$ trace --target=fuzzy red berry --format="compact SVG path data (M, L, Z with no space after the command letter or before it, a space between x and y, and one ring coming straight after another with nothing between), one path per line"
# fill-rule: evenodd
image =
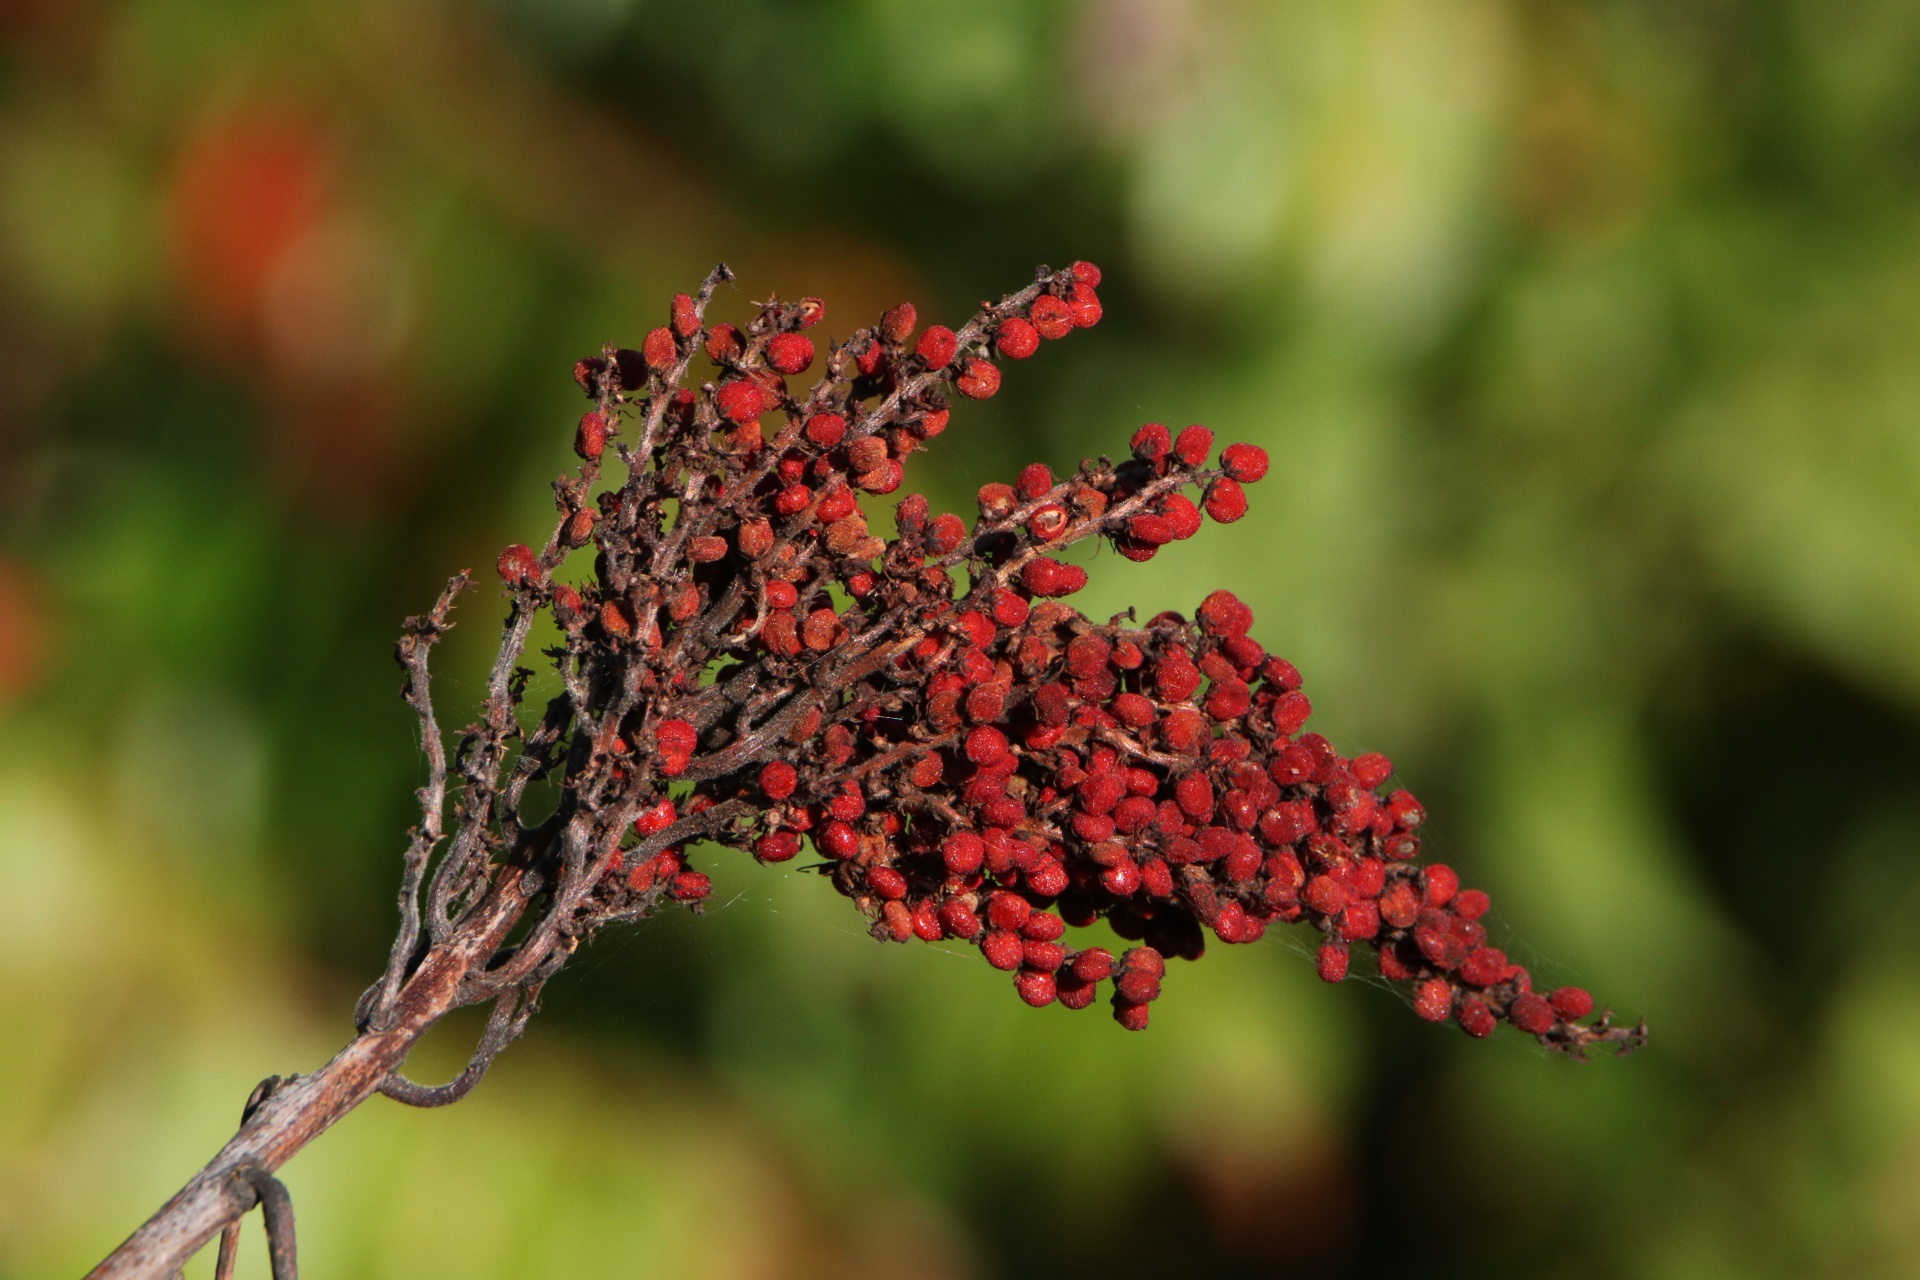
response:
M1445 978L1428 978L1416 985L1414 999L1414 1010L1420 1017L1431 1022L1442 1022L1448 1017L1452 1009L1454 989Z
M1053 1003L1056 997L1056 985L1053 973L1024 969L1016 976L1016 988L1022 1001L1030 1006L1038 1008Z
M870 869L867 876L868 884L875 894L884 899L893 900L903 900L908 892L908 883L905 877L896 869L889 867L876 867Z
M980 943L982 953L992 967L1005 971L1012 971L1019 968L1024 957L1024 948L1017 934L1004 930L989 930Z
M650 331L643 342L642 350L644 361L648 368L657 372L670 368L676 361L678 353L673 332L664 326Z
M1207 515L1219 523L1232 523L1243 517L1248 509L1247 499L1239 484L1229 477L1223 476L1214 480L1207 489L1204 506Z
M1485 1003L1478 996L1468 996L1460 1001L1455 1011L1455 1017L1461 1027L1467 1034L1476 1038L1490 1037L1497 1025L1497 1021Z
M596 410L584 414L579 421L574 444L575 452L586 461L596 461L602 456L610 429L608 417Z
M1102 282L1102 272L1095 264L1085 261L1077 261L1072 264L1070 270L1076 282L1084 284L1092 288L1097 288Z
M1459 878L1456 872L1446 864L1435 863L1427 866L1421 874L1424 901L1427 906L1437 908L1446 906L1459 890Z
M1131 446L1134 456L1144 461L1156 463L1168 455L1172 447L1170 431L1163 424L1149 423L1139 428L1132 437Z
M970 399L983 400L995 395L1000 387L1001 376L997 367L988 361L976 359L968 362L964 370L955 381L955 388Z
M1592 996L1583 988L1568 986L1553 991L1548 998L1553 1011L1566 1021L1576 1021L1591 1014L1594 1004Z
M838 820L826 822L815 836L815 845L823 855L838 860L843 860L853 857L858 850L859 842L857 834L849 824Z
M1322 944L1318 950L1316 963L1318 972L1323 981L1330 983L1339 983L1347 976L1349 965L1349 948L1342 942L1328 942Z
M798 333L779 333L770 340L766 349L768 362L775 370L784 375L795 375L805 371L813 362L815 351L812 340Z
M1040 336L1052 340L1063 338L1074 329L1073 315L1067 303L1061 299L1050 294L1044 294L1036 299L1029 311L1028 319Z
M995 344L997 352L1004 358L1019 360L1032 356L1039 348L1040 334L1031 323L1017 316L1003 322L996 331Z
M963 902L956 899L944 903L939 909L938 914L941 924L948 935L971 941L980 936L984 926L972 909Z
M1221 454L1221 464L1227 475L1241 484L1257 482L1267 474L1269 467L1269 457L1267 451L1259 446L1243 443L1237 443L1226 447Z
M915 352L930 370L944 369L952 360L958 348L957 337L952 329L935 324L923 332L915 347Z
M1093 287L1085 283L1076 283L1069 294L1067 305L1072 324L1078 328L1088 328L1098 323L1103 314L1102 305Z
M675 875L670 883L669 893L675 900L694 902L706 898L711 892L711 881L709 877L699 872L688 870Z
M1555 1012L1548 1000L1536 994L1529 993L1517 997L1509 1007L1507 1017L1520 1030L1536 1035L1541 1035L1551 1030L1556 1020Z
M682 337L690 336L700 328L700 317L694 299L688 294L680 293L673 296L670 312L670 323L675 333Z
M721 414L730 421L743 424L758 419L767 409L765 394L758 384L743 378L722 383L715 394L715 403Z
M904 302L885 313L880 324L881 335L885 341L895 344L903 343L913 332L917 324L917 310L911 302Z
M531 549L521 544L513 544L504 549L499 555L496 566L499 575L510 587L519 588L537 583L543 575L537 558Z
M1209 428L1195 424L1182 430L1173 445L1173 453L1181 462L1190 467L1199 467L1204 465L1213 445L1214 435Z

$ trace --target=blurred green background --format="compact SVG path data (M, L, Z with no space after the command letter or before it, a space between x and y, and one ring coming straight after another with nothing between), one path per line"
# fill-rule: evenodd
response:
M115 1244L226 1139L255 1080L323 1063L382 957L419 757L389 646L447 575L543 528L580 404L569 366L605 340L632 343L717 259L740 272L723 314L769 293L824 295L839 336L903 297L951 323L1047 263L1100 262L1107 318L966 408L909 480L950 507L1037 455L1060 470L1151 420L1207 422L1276 456L1250 516L1136 567L1100 554L1086 610L1190 608L1216 584L1254 604L1261 638L1304 668L1323 729L1349 750L1386 750L1434 815L1430 848L1494 893L1494 937L1545 982L1579 982L1655 1031L1641 1057L1582 1066L1421 1023L1383 986L1323 987L1286 933L1175 969L1149 1034L1127 1036L1102 1015L1028 1010L971 954L873 944L825 883L714 853L715 906L603 939L551 987L547 1011L467 1103L433 1114L375 1100L287 1167L311 1275L351 1277L1920 1276L1920 6L1901 0L1089 0L1076 4L891 0L5 0L0 5L0 1277L76 1275ZM497 603L482 591L444 652L437 698L456 725L479 690ZM450 1073L469 1025L421 1048L421 1075ZM253 1227L243 1274L266 1274Z

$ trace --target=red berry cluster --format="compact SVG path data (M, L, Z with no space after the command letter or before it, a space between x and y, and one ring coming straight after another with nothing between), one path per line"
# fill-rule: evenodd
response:
M908 456L948 427L951 398L993 396L1003 375L990 356L1016 361L1101 319L1098 269L1079 262L983 309L961 328L925 327L909 303L825 350L824 374L804 393L787 382L816 364L820 300L768 301L746 328L704 322L717 271L697 295L680 295L639 351L611 350L575 368L595 404L577 426L581 472L556 483L562 520L545 552L510 546L499 559L518 617L549 607L567 635L557 656L567 693L550 707L528 770L566 770L552 867L579 934L675 900L698 903L711 884L685 860L691 840L714 839L784 863L811 845L881 939L965 940L1012 979L1025 1003L1086 1008L1106 982L1120 1024L1144 1029L1170 957L1199 958L1208 929L1224 943L1256 942L1273 922L1306 922L1321 934L1320 975L1344 979L1353 945L1374 949L1382 975L1410 985L1416 1011L1484 1037L1501 1019L1576 1055L1597 1042L1633 1047L1643 1030L1614 1027L1582 990L1534 994L1528 973L1486 942L1486 899L1441 865L1417 866L1423 809L1405 790L1382 793L1393 767L1377 753L1346 758L1304 726L1311 708L1296 669L1251 638L1252 611L1226 591L1206 597L1192 622L1177 614L1094 623L1061 601L1086 585L1086 571L1056 553L1097 534L1132 561L1247 511L1245 487L1268 473L1267 453L1246 443L1218 450L1208 428L1140 427L1125 460L1091 459L1064 477L1037 463L979 491L977 519L935 513L918 493L897 502L894 539L873 536L858 496L897 492ZM1103 919L1134 946L1119 956L1066 935ZM571 547L596 547L593 576L575 586L553 579ZM598 481L610 450L626 470L619 484ZM712 378L686 385L698 358Z

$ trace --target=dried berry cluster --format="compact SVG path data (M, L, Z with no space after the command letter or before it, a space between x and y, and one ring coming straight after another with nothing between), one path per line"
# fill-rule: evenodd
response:
M874 536L857 496L898 491L907 457L948 427L950 397L988 398L1000 388L1000 366L1100 320L1099 270L1079 262L983 309L959 330L918 326L911 303L822 351L810 335L826 314L818 299L767 302L746 328L704 322L719 270L635 350L611 350L575 368L594 405L577 427L581 471L555 483L562 517L543 551L509 546L498 562L515 604L509 629L549 607L567 637L555 654L567 689L523 742L514 777L563 777L561 807L524 848L549 891L547 954L562 957L598 925L707 896L711 881L686 861L690 841L715 840L784 863L810 843L881 939L964 939L1013 979L1026 1003L1086 1008L1106 981L1121 1025L1143 1029L1170 957L1198 958L1208 929L1224 943L1255 942L1273 922L1306 922L1320 932L1319 973L1341 981L1354 945L1372 948L1385 978L1410 984L1416 1012L1484 1037L1502 1020L1575 1055L1598 1042L1634 1047L1644 1032L1613 1025L1577 987L1535 994L1526 971L1486 942L1487 898L1440 865L1417 866L1423 809L1407 791L1381 792L1393 769L1378 753L1348 759L1304 727L1310 708L1296 669L1251 638L1252 611L1226 591L1206 597L1196 614L1092 622L1061 601L1087 582L1057 551L1096 534L1133 561L1246 511L1245 486L1267 474L1266 452L1242 443L1216 451L1208 428L1140 427L1126 461L1099 458L1060 478L1040 463L980 490L978 519L935 513L917 493L897 502L895 538ZM1073 947L1066 931L1104 919L1136 948ZM571 549L597 547L593 575L575 586L554 577ZM482 728L462 755L505 760L513 725L494 741ZM518 792L510 786L494 836L512 847ZM824 373L804 392L788 383L819 363ZM704 358L713 380L689 387L688 369ZM625 475L601 485L610 456ZM526 975L558 964L522 960Z
M1537 994L1480 925L1489 901L1443 865L1416 866L1423 809L1405 790L1381 794L1393 767L1377 753L1346 759L1304 725L1311 710L1296 669L1251 638L1252 611L1226 591L1207 596L1195 614L1091 621L1064 603L1087 577L1054 553L1096 535L1133 561L1247 511L1243 486L1265 477L1268 455L1245 443L1218 451L1207 428L1140 427L1126 461L1091 460L1063 479L1039 464L980 490L978 519L933 513L922 495L898 501L893 539L873 535L857 495L898 491L907 457L948 427L950 397L990 398L1001 386L1000 360L1021 360L1101 318L1098 269L1080 261L982 309L959 330L919 326L910 303L822 351L810 335L826 316L819 299L768 300L745 328L705 322L721 266L633 351L608 349L574 371L594 404L577 425L578 470L554 482L560 517L543 547L508 546L497 559L510 607L479 717L448 752L432 705L429 658L469 577L457 575L428 614L410 619L397 649L430 771L403 864L399 928L383 976L360 998L354 1040L317 1073L261 1082L232 1141L92 1274L104 1278L172 1274L214 1234L221 1234L220 1275L231 1274L240 1216L263 1205L276 1278L296 1273L291 1201L271 1171L374 1091L414 1106L440 1106L465 1096L534 1014L543 985L597 929L711 893L686 852L705 839L785 863L810 843L880 939L972 942L1029 1005L1086 1008L1106 982L1117 1021L1142 1030L1172 957L1199 958L1207 929L1225 943L1255 942L1273 922L1307 922L1320 934L1319 974L1342 981L1356 943L1372 949L1384 978L1409 985L1416 1012L1484 1037L1502 1020L1575 1057L1600 1044L1637 1048L1646 1028L1615 1026L1578 987ZM494 1010L465 1070L444 1085L421 1085L401 1073L413 1044L451 1010L490 1000ZM563 687L531 725L521 715L532 673L518 663L543 611L565 638L551 650ZM1067 942L1067 930L1102 920L1135 945L1120 955ZM592 574L571 584L562 570L592 545ZM788 383L820 363L824 373L803 393ZM687 385L701 359L712 379Z

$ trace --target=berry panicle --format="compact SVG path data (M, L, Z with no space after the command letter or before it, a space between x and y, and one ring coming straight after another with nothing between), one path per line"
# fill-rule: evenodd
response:
M609 349L575 367L593 405L575 430L582 467L555 483L561 522L544 550L510 546L498 562L518 620L550 607L566 638L556 657L567 689L542 726L541 767L566 769L555 875L576 874L577 931L705 897L711 883L685 863L691 841L713 840L777 864L813 845L823 871L885 941L956 939L974 945L1028 1005L1086 1008L1103 990L1123 1027L1144 1029L1173 959L1198 960L1208 940L1250 944L1281 923L1316 930L1320 976L1340 982L1362 948L1423 1016L1485 1037L1502 1021L1577 1057L1596 1044L1637 1047L1645 1027L1618 1027L1577 987L1537 994L1527 971L1487 943L1485 898L1443 865L1418 862L1424 811L1377 752L1348 757L1306 726L1312 708L1297 669L1252 638L1252 610L1225 590L1207 596L1193 613L1091 620L1066 603L1088 580L1060 551L1096 536L1133 561L1241 515L1271 459L1255 444L1217 442L1208 427L1140 426L1121 462L1100 457L1061 477L1040 463L980 490L972 517L934 511L918 493L895 498L895 538L874 536L863 502L902 491L908 458L948 428L953 401L996 395L1003 368L1101 320L1098 268L1080 261L982 309L957 328L928 324L905 302L837 344L812 337L826 304L769 300L743 328L705 320L722 266L633 351ZM594 545L594 573L574 585L554 579L570 547ZM1078 947L1070 933L1104 919L1131 948Z

